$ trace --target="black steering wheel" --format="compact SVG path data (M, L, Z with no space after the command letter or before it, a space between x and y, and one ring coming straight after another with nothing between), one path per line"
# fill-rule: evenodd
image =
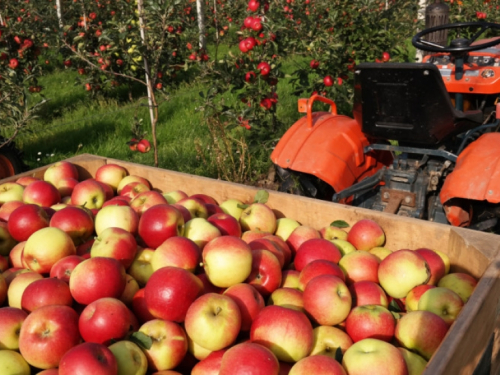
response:
M494 46L500 44L500 38L480 44L472 45L483 33L489 29L495 29L500 30L500 24L488 22L462 22L442 25L426 29L416 34L412 39L413 46L421 50L431 52L460 53L464 53L478 50ZM425 36L437 31L461 28L465 28L468 27L480 27L479 31L469 39L463 38L454 39L448 46L442 46L438 44L426 41L422 38Z

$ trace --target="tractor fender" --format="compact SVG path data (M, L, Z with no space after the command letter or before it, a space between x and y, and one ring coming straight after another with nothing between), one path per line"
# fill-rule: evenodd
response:
M379 169L392 162L392 158L388 152L374 152L364 153L364 148L371 143L362 132L360 124L355 120L349 117L328 112L313 112L310 123L306 116L298 120L282 137L272 152L271 157L272 162L282 168L313 175L329 184L338 192L352 185L356 182L375 173Z
M481 136L464 149L462 153L458 156L454 170L448 175L443 185L440 195L441 202L444 204L454 198L461 198L471 200L486 201L492 203L500 203L500 133L488 133Z

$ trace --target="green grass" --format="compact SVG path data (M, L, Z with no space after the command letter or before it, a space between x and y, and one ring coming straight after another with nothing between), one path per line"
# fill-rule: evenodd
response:
M142 87L133 87L134 101L129 102L127 88L119 88L106 97L98 96L93 98L84 90L83 85L74 85L78 74L71 70L55 70L38 80L44 88L43 95L50 100L40 111L39 116L29 127L29 131L22 132L16 139L16 144L24 151L25 162L30 169L80 154L87 153L148 165L154 165L153 152L145 154L130 151L127 144L132 136L131 127L134 116L143 120L143 129L147 134L147 138L151 139L146 93ZM159 167L199 175L216 177L214 169L203 164L197 156L194 142L196 138L209 143L208 129L204 123L202 113L195 110L200 104L199 92L207 88L196 82L184 83L177 88L169 90L169 101L161 100L157 130ZM277 112L280 119L285 125L276 136L276 139L301 116L297 111L297 99L292 93L292 88L286 77L280 80L278 87L279 102ZM265 153L257 163L259 169L254 175L264 172L270 165L269 157ZM297 61L286 61L283 67L285 72L292 72ZM228 47L222 46L217 55L222 56L229 51ZM40 94L33 94L31 101L41 100Z

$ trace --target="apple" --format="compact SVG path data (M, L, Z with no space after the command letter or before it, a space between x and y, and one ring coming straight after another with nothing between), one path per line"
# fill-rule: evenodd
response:
M210 223L207 219L199 217L198 218L194 217L185 224L184 231L184 236L190 239L196 243L200 249L204 250L203 249L207 243L213 239L221 236L221 233L217 227Z
M201 260L201 253L200 249L195 242L187 238L178 236L174 236L167 239L155 250L151 259L151 264L153 271L155 271L166 266L172 266L182 268L194 273L198 267Z
M448 326L444 320L439 316L429 311L413 311L405 314L399 319L396 325L395 337L400 346L417 353L427 360L429 360L442 342L448 330Z
M182 199L186 198L189 196L184 191L180 190L173 190L175 191L170 191L162 194L170 205L176 203Z
M106 206L108 207L101 208L95 217L94 222L96 235L98 235L107 228L112 227L116 227L124 229L133 234L137 234L139 223L139 218L136 212L130 206Z
M430 273L431 275L427 283L431 285L436 285L441 278L446 274L446 268L443 259L434 251L430 249L425 248L421 248L414 251L423 256L427 263L429 267Z
M130 203L130 207L132 207L138 214L140 216L149 208L156 205L163 204L168 204L167 200L163 197L161 193L153 190L145 191L140 193L132 199Z
M215 214L225 214L224 212L218 205L210 203L205 203L205 206L207 210L207 213L208 217L209 217Z
M90 254L91 248L94 242L95 242L94 238L90 238L85 242L77 247L77 255L81 256L82 258L86 259L90 258Z
M352 307L367 305L379 305L388 308L389 304L388 298L384 290L380 286L380 285L372 281L360 281L349 285L349 291L351 292L352 300Z
M332 239L331 242L336 245L339 250L343 256L349 253L356 251L356 249L351 243L346 240L336 239Z
M152 207L145 211L140 217L138 227L138 233L141 238L149 248L155 249L163 243L167 239L174 236L182 236L185 230L184 225L184 220L180 212L169 204L161 204Z
M6 300L7 296L8 286L6 281L3 275L0 272L0 306L4 306L3 305Z
M283 288L292 288L300 290L299 285L299 280L300 272L299 272L295 270L289 270L287 269L282 271L282 283L280 286Z
M373 338L389 342L393 339L396 325L396 321L392 313L386 308L380 305L361 305L353 308L347 317L345 323L345 329L347 334L352 338L353 342L357 342L367 338Z
M381 261L378 271L378 277L380 284L389 296L396 298L403 298L416 286L426 284L430 277L430 271L427 263L421 255L411 250L402 249L394 252Z
M276 235L267 235L261 238L264 240L268 240L272 242L274 244L280 249L284 256L284 263L283 267L287 267L291 262L292 258L292 253L287 243L280 237Z
M235 341L240 331L241 325L241 314L238 305L230 296L213 293L207 293L196 299L187 310L184 326L187 334L193 342L208 350L216 351L227 347Z
M255 287L260 294L264 297L268 297L273 291L280 287L282 274L281 273L281 265L279 261L273 253L267 250L252 250L252 267L251 272L245 282Z
M337 350L340 350L342 354L354 343L347 333L339 328L331 326L321 326L321 325L314 328L313 332L314 336L314 340L313 347L310 354L311 356L318 355L325 355L334 358L337 356Z
M44 306L51 305L59 305L72 306L73 301L68 284L60 279L54 278L45 278L38 280L36 280L28 285L23 292L21 299L21 305L22 309L29 313Z
M64 198L70 198L74 190L74 189L79 182L77 179L71 178L64 178L60 180L59 180L56 185L55 185L61 197L61 201Z
M31 370L29 365L23 357L18 352L11 350L0 350L0 373L4 375L31 375Z
M353 344L344 354L342 361L342 365L349 375L359 375L363 374L378 375L408 375L406 364L402 354L394 345L378 339L368 338Z
M134 259L127 271L138 283L141 286L145 286L147 282L154 271L151 262L153 256L155 251L151 249L145 248L139 248Z
M188 336L187 338L188 342L188 353L189 353L197 360L202 360L206 358L212 351L201 346L196 343Z
M464 303L459 295L450 289L442 287L436 287L428 290L423 293L418 301L418 310L430 311L441 317L450 326L456 319L463 307Z
M304 267L304 269L300 272L299 277L298 284L299 290L304 291L309 282L316 277L322 275L333 275L345 281L345 275L341 268L336 264L332 262L323 259L319 259L313 261Z
M115 298L100 298L86 306L81 313L79 319L79 331L84 341L108 345L115 341L124 339L129 331L131 325L130 314L126 304Z
M241 200L231 198L219 204L219 206L225 213L229 214L235 218L235 219L239 220L244 209L244 204Z
M390 254L392 253L392 250L389 249L385 247L375 247L371 249L368 252L374 255L381 261Z
M140 323L144 323L150 320L156 319L149 311L147 307L146 302L144 298L144 288L137 291L134 295L132 301L132 310L134 314L137 318Z
M305 312L304 308L303 299L303 293L299 290L291 288L278 288L272 292L267 301L267 305L273 305L280 306L292 309L303 312Z
M36 374L39 375L58 375L59 373L57 368L54 368L50 369L44 370Z
M108 257L113 258L121 262L126 269L128 269L134 260L137 252L137 243L133 235L125 229L116 227L109 227L102 231L95 239L90 252L91 257Z
M249 284L245 283L239 283L241 284L236 284L226 289L223 293L225 295L231 297L238 306L241 314L241 331L245 332L250 331L251 325L253 321L258 314L265 306L265 302L261 294L257 290L256 288Z
M315 260L322 259L330 261L336 264L338 264L342 256L337 247L327 239L322 238L320 239L311 239L302 243L297 250L294 260L294 266L297 271L301 271L306 265Z
M26 268L21 268L11 267L4 271L2 274L6 282L8 287L10 287L10 285L14 278L21 274L26 273L31 273L37 275L37 273L33 272L33 271Z
M344 272L346 276L346 283L350 284L361 281L371 281L377 283L379 282L378 276L378 272L380 261L375 255L371 254L367 251L356 251L347 254L342 257L338 263L340 267Z
M202 282L203 286L203 289L202 294L211 293L223 293L226 289L227 288L223 288L217 287L211 283L206 274L206 273L203 272L196 275Z
M126 276L126 285L124 290L122 294L119 299L121 301L130 308L132 306L132 302L135 295L140 288L139 284L138 283L132 276L127 273Z
M310 239L317 238L321 238L319 231L311 227L302 225L294 229L287 239L286 242L289 246L292 253L292 258L294 257L298 249L302 243Z
M49 277L59 279L69 284L70 275L76 266L84 260L84 258L78 255L69 255L57 261L52 267L50 271Z
M340 363L333 358L329 356L321 355L314 355L302 359L293 365L288 375L300 375L304 374L317 375L323 374L334 375L346 375L346 372Z
M346 285L341 279L336 276L330 275L320 275L310 280L306 286L303 293L304 308L309 316L318 324L323 325L335 325L343 322L347 317L351 309L352 303L352 297Z
M465 273L458 272L456 273L451 273L446 275L439 280L437 286L447 288L453 291L460 296L463 302L466 303L469 299L473 292L476 286L478 281L474 277L470 275Z
M11 214L7 226L10 234L17 242L25 241L35 232L41 229L49 226L50 220L46 211L40 206L33 204L26 204L16 208Z
M141 183L145 185L150 189L151 189L151 185L148 180L140 176L134 175L129 175L122 178L117 187L117 193L120 194L122 189L128 184L133 182L137 182Z
M445 275L449 273L451 264L449 256L445 253L439 250L435 249L432 250L437 253L442 259L445 265Z
M10 201L3 203L0 207L0 220L2 220L6 222L8 221L12 212L17 208L25 204L25 203L19 200L13 200L15 201Z
M147 307L151 314L157 318L177 322L183 322L186 316L188 309L194 300L201 294L203 286L201 281L194 275L188 271L181 268L168 266L170 267L163 267L153 272L144 289L144 296Z
M136 344L127 340L120 340L108 346L109 349L113 354L117 362L118 368L118 374L125 375L145 375L147 371L148 365L147 358L140 347Z
M99 181L95 180L97 179L92 179L92 180L97 182L103 189L105 193L105 201L107 201L115 197L115 193L112 187L106 183Z
M92 216L86 211L80 207L68 206L54 213L50 219L49 226L61 229L70 236L76 247L89 239L94 232L94 221Z
M266 205L262 203L253 203L243 210L240 216L239 221L243 232L244 231L253 230L257 229L261 231L271 233L269 234L274 234L276 227L276 217L274 213L271 208Z
M290 362L296 362L309 355L312 349L314 341L313 329L310 321L304 313L291 309L279 306L266 306L258 315L253 322L250 331L250 340L255 343L263 345L272 351L279 361Z
M45 171L43 176L43 180L57 187L59 180L66 178L71 178L77 180L79 179L79 174L77 169L75 165L70 162L66 161L58 161L48 167Z
M262 375L279 375L280 365L275 355L267 348L258 344L249 342L245 342L233 346L226 351L222 357L220 368L219 375L249 374Z
M23 196L25 187L19 183L11 182L7 182L0 184L0 205L10 201L24 201Z
M54 227L49 227L40 229L31 235L26 242L23 252L22 259L29 269L42 274L49 274L52 267L57 261L67 256L76 254L76 249L71 237L62 230Z
M27 241L23 241L18 243L9 251L8 258L10 263L12 267L19 268L25 268L22 261L22 256L26 242Z
M405 305L405 309L407 312L414 311L418 310L418 302L420 298L426 291L436 287L433 285L425 284L414 287L409 293L408 293L404 300Z
M80 182L75 186L71 195L71 204L78 206L82 206L89 209L98 209L102 208L102 206L106 199L106 193L104 189L99 182L91 179L88 179Z
M11 307L0 307L0 350L19 350L19 335L21 327L24 321L29 314L23 310L19 308Z
M126 198L131 200L138 196L139 194L147 191L151 191L151 189L149 185L144 183L139 182L135 181L137 182L132 182L124 186L121 190L119 194L119 198L120 197Z
M408 370L408 375L416 375L421 374L424 372L428 362L424 358L417 354L413 352L402 347L398 347L398 351L399 350L403 356L407 366Z
M206 358L198 362L193 368L190 375L219 375L220 365L221 367L222 358L227 349L221 349L223 350L215 351L211 352Z
M221 235L230 235L238 237L241 237L242 232L241 227L238 220L237 220L232 216L228 214L224 213L216 213L208 217L207 221L213 225L220 231Z
M270 235L269 233L262 231L258 229L254 229L256 230L251 230L243 232L242 231L241 239L247 243L249 244L250 243L258 239L261 239L265 237Z
M331 225L321 228L319 232L322 238L331 241L335 239L347 240L348 234L347 232L340 228Z
M171 204L171 206L177 209L181 214L184 219L184 222L187 223L190 219L191 221L192 217L190 211L185 207L181 205L174 203L176 204Z
M138 331L152 338L153 344L149 349L142 349L146 356L149 364L148 368L152 370L168 370L173 369L180 364L187 352L188 346L186 333L179 324L172 321L159 319L155 319L144 323Z
M253 259L252 252L248 244L241 239L234 236L221 236L213 239L205 245L202 251L203 265L206 274L210 282L217 287L227 288L233 285L244 282L250 275L252 271L252 263Z
M20 177L15 181L16 183L21 185L24 187L28 186L30 183L41 180L42 179L32 176L23 176L21 177Z
M60 305L47 305L39 308L30 313L21 327L19 339L19 348L20 352L24 358L30 365L40 369L49 369L63 364L62 358L69 350L79 344L81 339L78 329L78 315L71 307ZM60 366L59 373L64 374Z
M275 235L279 237L283 240L286 241L295 228L299 227L301 225L296 220L289 218L278 218L276 222L276 226Z
M125 198L121 196L116 196L111 199L106 201L103 205L102 208L112 205L125 206L129 206L130 201Z
M187 197L180 200L175 203L182 206L188 209L190 213L192 218L199 218L208 219L208 211L205 204L202 200L197 198Z
M9 268L9 260L7 256L0 255L0 274L2 273Z
M60 202L61 198L60 194L56 187L50 183L45 181L36 181L24 188L22 199L24 203L31 204L36 204L43 207L49 207L55 204Z
M21 302L23 293L28 286L30 284L37 280L43 279L43 276L36 272L30 271L31 272L18 273L9 284L7 293L8 299L8 303L10 307L22 308Z
M375 221L368 219L362 219L355 223L351 228L349 232L347 237L347 241L354 245L357 250L370 250L371 248L383 246L385 242L385 234L383 230Z
M114 258L100 257L95 257L84 260L76 266L71 274L69 282L70 291L75 301L83 305L87 305L101 298L107 297L120 298L125 288L126 280L125 269L122 263Z
M2 222L0 222L0 256L7 256L14 247L16 244L16 240L13 238L8 229L8 223Z
M102 166L98 168L95 174L95 178L96 180L107 184L112 187L112 189L116 192L119 185L123 178L124 178L128 175L128 171L123 167L116 164L111 163Z
M99 375L114 375L118 373L118 366L117 361L112 352L109 348L101 344L89 342L85 342L75 346L66 352L61 359L59 367L58 375L92 374Z

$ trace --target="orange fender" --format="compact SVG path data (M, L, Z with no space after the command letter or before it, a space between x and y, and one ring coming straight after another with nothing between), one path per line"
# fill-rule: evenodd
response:
M461 198L482 201L484 200L491 203L500 203L500 133L488 133L483 135L471 144L458 156L455 168L446 179L440 194L440 199L443 204L454 198Z
M307 105L307 115L296 122L284 135L276 146L271 155L272 162L280 167L313 175L329 184L338 192L373 174L385 165L389 165L392 161L389 152L371 152L364 155L364 147L371 144L362 132L359 123L353 119L346 116L336 114L335 104L327 99L321 97L313 96L306 103L303 99L299 100L299 108L300 112L306 112L302 106ZM326 112L311 112L312 103L315 99L326 102L332 106L332 113Z

